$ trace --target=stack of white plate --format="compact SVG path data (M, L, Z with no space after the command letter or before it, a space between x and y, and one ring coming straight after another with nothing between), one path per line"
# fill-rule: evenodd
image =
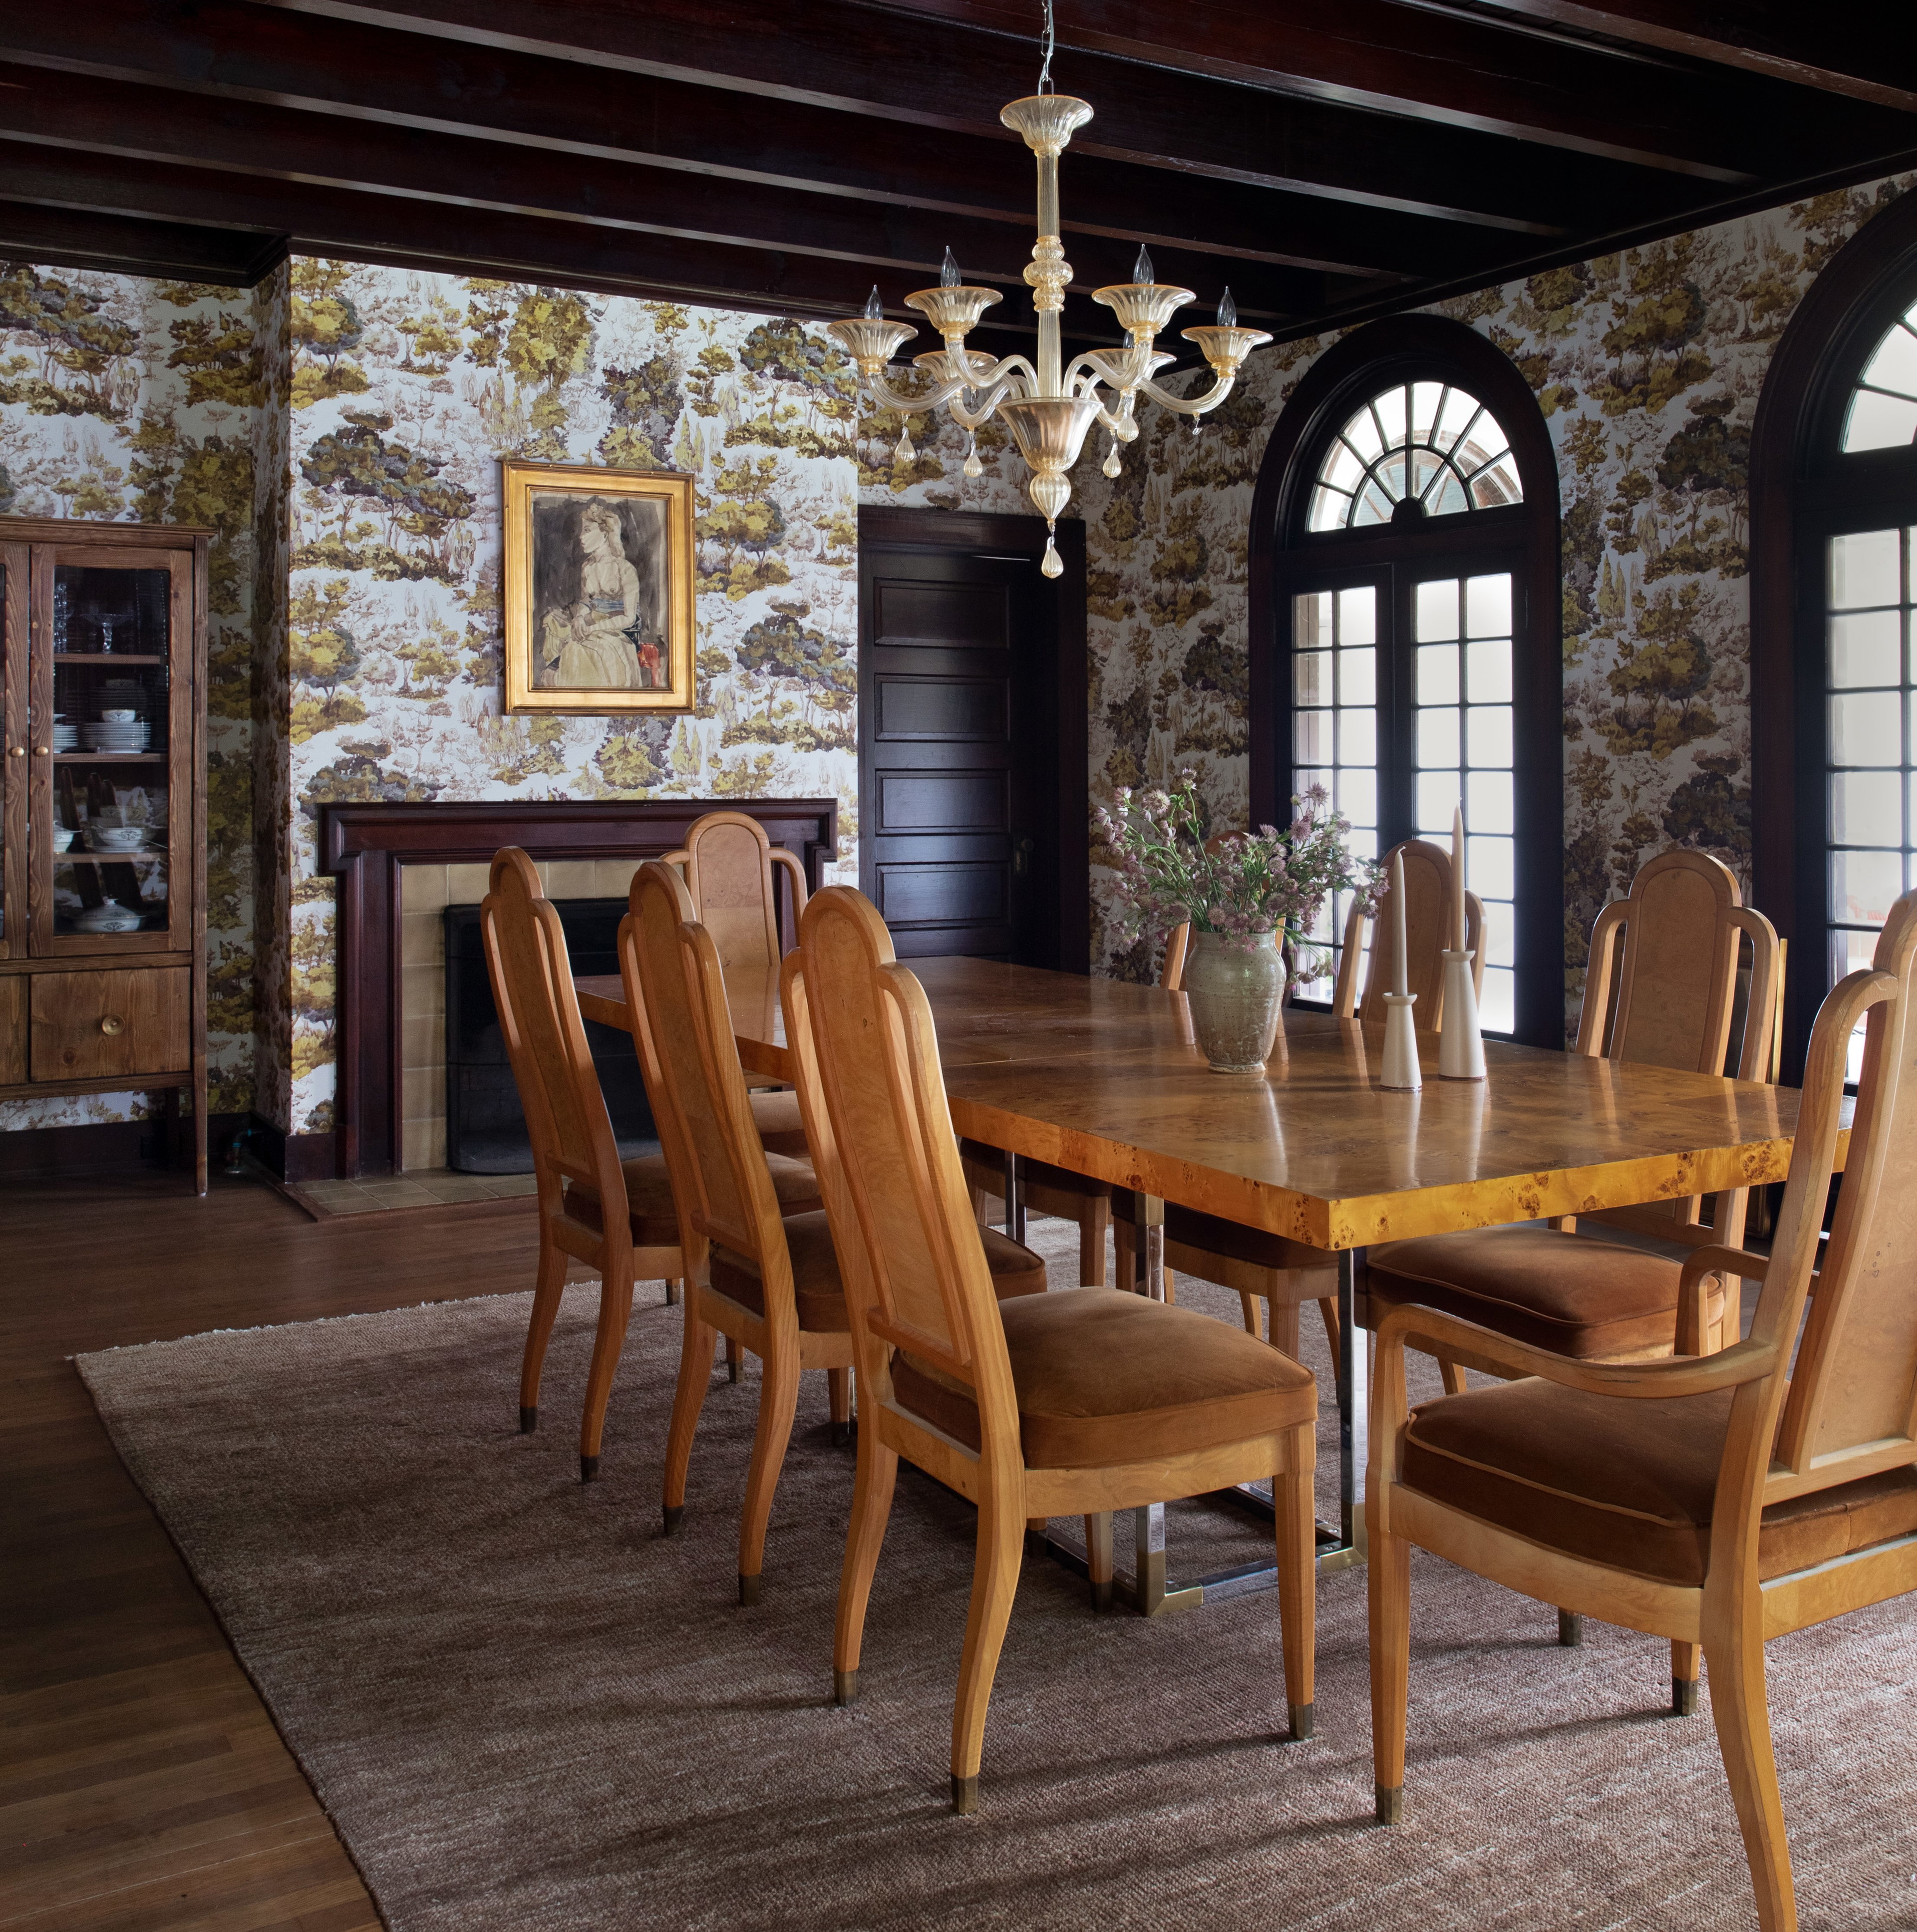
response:
M76 724L64 722L56 716L53 728L53 748L56 752L69 752L75 748L79 741L79 730Z
M94 722L85 723L79 728L88 750L111 753L136 753L147 750L151 735L151 725L141 719L128 722Z

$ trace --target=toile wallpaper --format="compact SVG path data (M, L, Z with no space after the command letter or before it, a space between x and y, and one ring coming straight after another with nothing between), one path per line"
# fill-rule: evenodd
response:
M837 795L847 835L841 876L856 876L856 508L862 501L1022 513L1028 508L996 428L980 434L984 476L963 478L956 434L916 416L904 457L895 415L860 416L850 370L818 326L519 284L298 258L251 292L12 264L0 266L0 506L23 514L194 520L213 524L212 1037L217 1108L252 1106L290 1132L331 1125L334 1058L332 890L312 865L317 806L326 799ZM1590 921L1650 850L1673 838L1716 852L1748 878L1750 838L1747 464L1755 402L1776 340L1822 263L1912 178L1850 189L1439 304L1510 353L1537 393L1558 454L1564 517L1568 998L1574 1008ZM1095 440L1073 478L1088 535L1092 789L1195 767L1218 822L1244 822L1248 769L1247 558L1250 500L1267 440L1282 405L1326 340L1262 351L1232 399L1198 430L1148 405L1117 480L1100 474ZM500 715L499 458L690 470L698 479L698 709L655 722ZM0 1109L0 1127L128 1116L132 1096ZM1094 878L1096 964L1142 977L1150 962L1108 932Z

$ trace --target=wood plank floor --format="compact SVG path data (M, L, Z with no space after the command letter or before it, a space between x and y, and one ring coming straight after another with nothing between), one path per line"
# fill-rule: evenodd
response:
M537 1238L530 1206L366 1216L316 1225L264 1184L216 1176L203 1202L171 1175L0 1183L0 1924L40 1932L370 1932L380 1923L356 1873L158 1520L118 1460L70 1360L72 1354L213 1330L274 1324L530 1288Z

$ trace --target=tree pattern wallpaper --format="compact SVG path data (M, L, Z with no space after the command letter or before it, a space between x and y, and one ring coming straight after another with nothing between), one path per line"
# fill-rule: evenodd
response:
M332 1125L335 1038L332 885L313 865L317 806L325 800L836 795L844 832L838 877L856 878L856 512L862 502L1025 513L1018 469L994 425L980 435L985 475L965 479L957 433L917 415L903 455L896 415L861 412L852 372L818 325L509 283L298 258L250 292L16 264L0 265L0 504L18 514L205 522L214 527L212 846L214 1101L302 1133ZM1440 304L1510 354L1537 394L1558 454L1564 520L1568 1001L1574 1012L1590 922L1649 853L1672 838L1714 851L1748 879L1750 836L1747 476L1750 421L1774 344L1817 271L1910 177L1835 193ZM1328 338L1260 351L1230 400L1198 429L1148 404L1118 479L1100 475L1096 434L1073 476L1088 557L1091 791L1195 766L1216 823L1245 821L1250 734L1246 619L1249 512L1260 460L1283 404ZM688 470L698 478L698 706L662 721L506 718L500 711L500 458ZM135 1096L10 1104L0 1127L128 1117ZM1095 965L1128 977L1150 973L1148 950L1110 938L1094 874Z

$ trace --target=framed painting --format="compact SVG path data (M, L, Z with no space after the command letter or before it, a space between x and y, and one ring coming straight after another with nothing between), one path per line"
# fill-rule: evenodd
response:
M507 461L503 462L505 704L506 712L615 714L688 712L694 704L694 480L688 474Z

